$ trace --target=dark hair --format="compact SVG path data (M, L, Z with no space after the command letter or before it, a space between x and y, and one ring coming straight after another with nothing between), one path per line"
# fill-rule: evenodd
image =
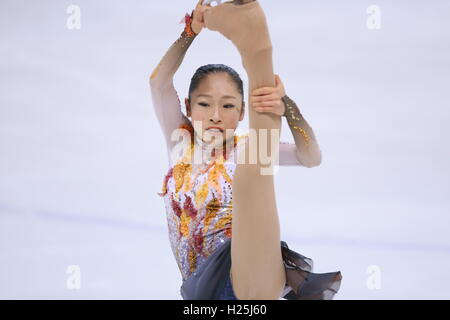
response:
M208 64L202 66L198 68L192 77L190 83L188 96L189 102L191 99L191 95L194 90L198 87L200 83L208 74L215 73L225 72L229 75L236 85L239 92L242 96L242 101L244 101L243 83L238 73L232 68L223 64Z

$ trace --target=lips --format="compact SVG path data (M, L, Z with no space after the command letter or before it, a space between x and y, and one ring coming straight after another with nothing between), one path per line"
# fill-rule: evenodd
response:
M206 128L206 130L214 129L220 130L220 132L223 132L223 129L219 127L213 126ZM211 130L213 131L215 130Z

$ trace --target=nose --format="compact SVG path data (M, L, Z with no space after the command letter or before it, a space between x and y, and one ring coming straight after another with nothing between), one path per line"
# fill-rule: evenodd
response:
M217 123L218 123L222 122L221 117L219 110L220 109L216 106L214 109L213 113L210 118L210 122L211 121L216 124Z

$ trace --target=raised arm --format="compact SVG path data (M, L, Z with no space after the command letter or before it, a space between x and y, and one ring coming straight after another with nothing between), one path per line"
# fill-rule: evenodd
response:
M179 38L172 44L151 74L150 79L150 85L153 87L164 87L173 83L173 77L181 64L188 49L197 35L192 29L190 23L192 17L192 13L191 16L186 15L185 20L185 26Z
M180 100L174 86L173 78L184 58L188 49L203 27L201 22L202 18L200 15L204 9L200 4L200 0L195 10L193 10L190 16L186 14L185 21L185 27L178 39L173 43L153 71L149 79L154 110L159 123L165 137L168 153L178 141L171 141L172 132L183 124L191 122L182 112Z
M171 141L171 133L182 124L191 121L181 112L181 103L173 83L173 76L178 69L182 62L187 50L197 35L189 35L184 29L180 36L170 47L157 66L154 70L149 80L154 110L159 123L164 135L166 141L167 151L169 152L177 141Z

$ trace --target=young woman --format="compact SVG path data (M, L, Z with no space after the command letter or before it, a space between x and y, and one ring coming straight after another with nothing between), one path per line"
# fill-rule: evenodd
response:
M192 14L185 17L185 27L179 38L174 42L150 76L150 84L154 108L166 141L170 169L165 177L160 195L164 197L171 246L183 278L181 293L185 299L331 299L339 289L342 277L340 271L318 274L312 272L312 260L288 248L286 242L280 240L278 216L273 185L273 174L260 174L266 166L261 156L249 164L252 147L265 145L271 160L278 157L279 165L318 166L321 160L321 153L312 130L301 114L295 102L286 95L280 78L272 73L272 48L264 14L257 1L245 0L225 2L214 7L202 5L200 0ZM181 104L173 84L173 78L189 47L204 27L220 32L238 48L249 79L249 127L256 132L252 145L249 133L236 134L238 123L244 119L245 107L242 80L232 68L219 64L210 64L198 68L191 80L188 97L185 101L187 117L181 112ZM261 130L280 130L282 116L286 118L296 144L279 142L279 137L261 135ZM187 134L188 140L180 150L180 130ZM273 161L268 167L274 168Z

